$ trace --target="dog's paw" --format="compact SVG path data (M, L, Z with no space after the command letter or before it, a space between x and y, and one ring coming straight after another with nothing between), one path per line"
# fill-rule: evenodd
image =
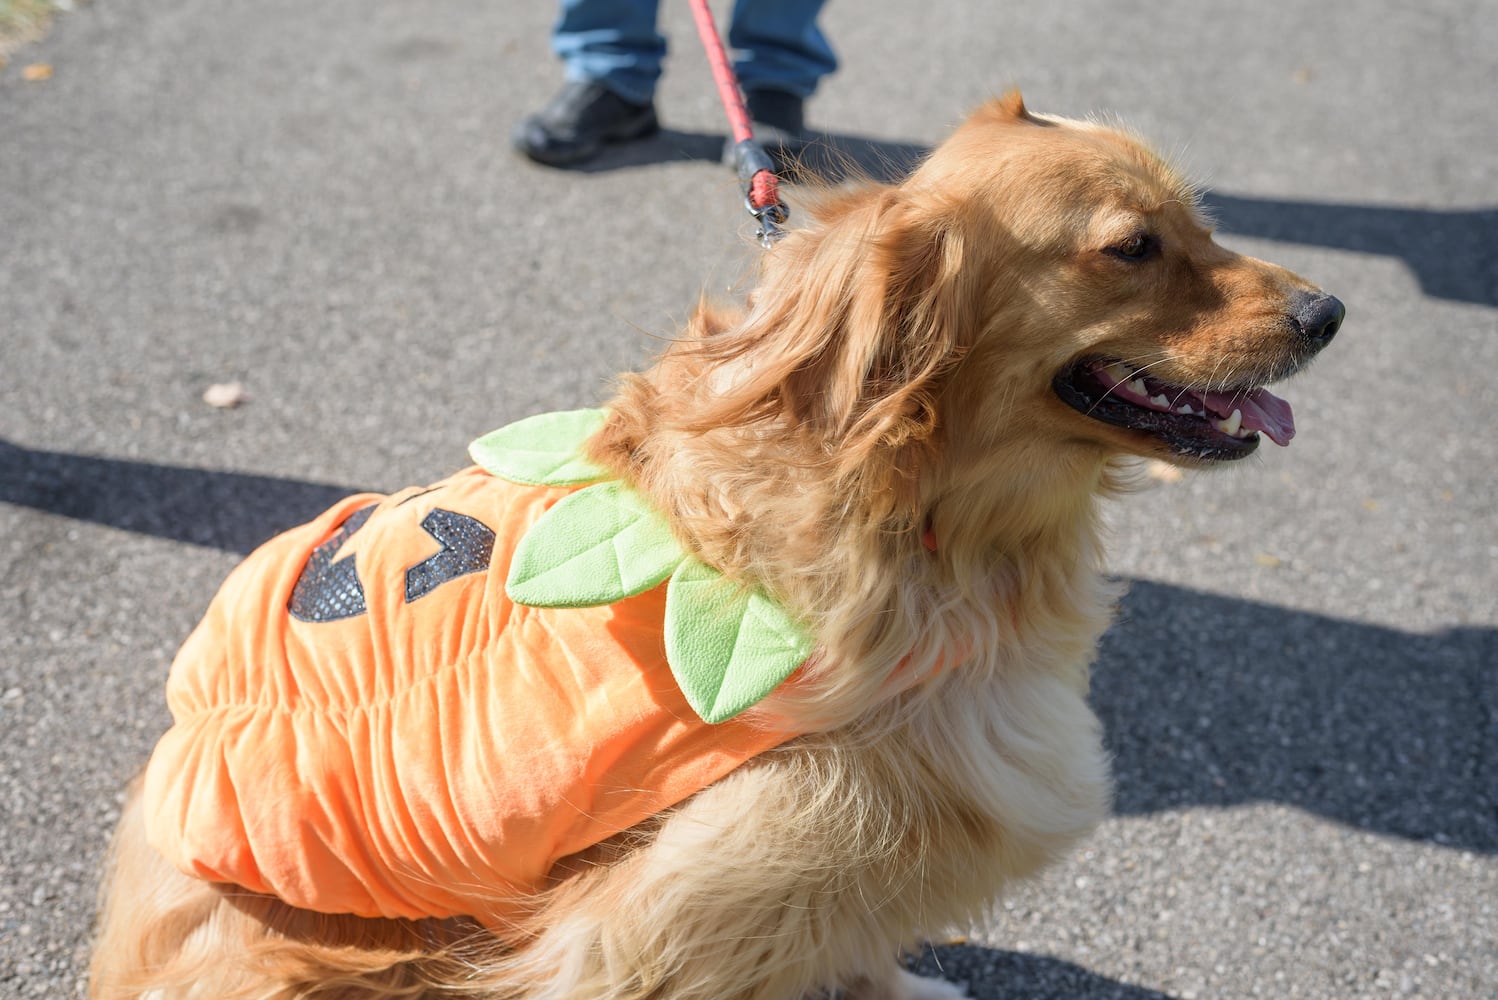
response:
M901 984L906 992L895 994L902 1000L969 1000L970 995L964 986L944 980L918 976L905 972L905 981Z
M965 988L948 981L920 976L899 968L891 979L876 986L869 982L863 990L849 990L843 994L843 1000L969 1000L969 995Z

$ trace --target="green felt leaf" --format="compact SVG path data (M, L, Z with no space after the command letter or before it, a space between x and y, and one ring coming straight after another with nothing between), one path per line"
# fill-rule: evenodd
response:
M517 545L506 586L507 594L518 604L540 607L583 607L613 603L660 585L686 557L664 519L635 490L612 480L585 488L562 499L537 520Z
M469 452L474 462L493 475L516 483L545 486L568 486L597 481L609 475L606 470L584 457L583 446L587 439L601 428L607 416L606 411L599 409L582 409L538 414L512 423L479 438L470 445Z
M757 704L807 659L813 646L810 637L783 609L760 593L739 588L724 580L719 572L689 556L676 570L668 583L665 634L668 661L680 688L696 713L707 723L720 723Z

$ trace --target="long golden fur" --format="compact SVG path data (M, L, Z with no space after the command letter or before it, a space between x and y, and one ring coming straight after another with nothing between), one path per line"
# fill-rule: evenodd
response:
M1121 359L1175 385L1245 391L1293 372L1331 334L1334 321L1309 338L1297 317L1319 293L1290 272L1216 246L1187 185L1131 136L1104 125L1032 116L1014 93L981 108L902 185L865 183L820 197L814 221L765 255L761 278L743 310L700 306L680 340L646 373L625 377L592 452L666 510L683 542L709 563L777 595L815 630L820 654L756 711L794 720L813 733L762 756L663 816L561 864L518 944L502 945L463 921L410 923L317 915L178 874L145 846L137 799L128 806L113 848L93 969L93 996L238 998L459 996L564 1000L792 1000L834 988L861 1000L957 998L956 987L911 976L898 966L901 950L979 911L1002 887L1060 856L1104 816L1110 801L1109 766L1087 698L1089 662L1118 594L1100 574L1097 501L1113 487L1122 455L1143 455L1199 465L1218 456L1086 413L1057 396L1056 377L1089 356Z

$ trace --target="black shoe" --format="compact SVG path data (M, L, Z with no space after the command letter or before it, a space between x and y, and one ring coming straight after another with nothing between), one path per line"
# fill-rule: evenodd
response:
M537 162L554 166L578 164L595 156L605 144L645 138L659 129L653 101L642 105L625 100L597 82L568 82L546 106L517 125L511 135L514 148Z
M810 139L804 124L804 99L786 91L774 90L750 90L745 93L745 103L752 122L753 137L775 162L777 171L785 170ZM731 166L735 165L735 143L730 135L724 146L722 159L724 163Z

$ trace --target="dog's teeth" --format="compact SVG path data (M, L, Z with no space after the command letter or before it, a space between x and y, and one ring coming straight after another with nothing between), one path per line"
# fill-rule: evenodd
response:
M1241 410L1235 408L1230 416L1222 420L1217 421L1216 425L1219 430L1231 436L1237 436L1241 426L1242 420L1242 415Z
M1183 405L1176 410L1177 414L1188 415L1200 415L1190 405Z
M1123 364L1115 362L1107 366L1104 370L1116 383L1127 383L1133 374L1133 371Z
M1161 394L1156 396L1150 397L1150 403L1167 408L1169 407L1169 399L1163 394Z
M1132 392L1142 397L1148 397L1147 389L1142 379L1136 378L1127 383L1127 388Z

